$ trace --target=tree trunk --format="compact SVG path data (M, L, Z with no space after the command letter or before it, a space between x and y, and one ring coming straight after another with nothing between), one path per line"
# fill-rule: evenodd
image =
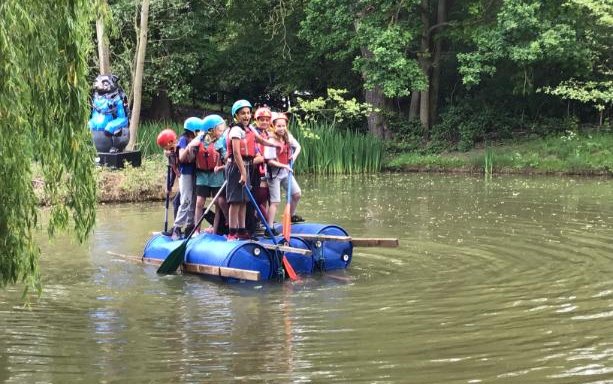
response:
M109 50L108 41L105 36L104 29L105 31L103 13L105 12L108 6L105 0L101 2L100 7L105 8L99 14L96 20L96 30L98 46L98 50L99 66L100 74L110 74L110 65Z
M440 64L442 53L442 39L439 37L434 40L434 48L432 64L432 76L430 84L430 111L429 120L431 123L435 121L437 117L438 103L438 98L440 86L441 69ZM447 0L439 0L438 2L437 11L436 34L439 34L440 30L446 22L447 4Z
M419 114L420 96L420 92L418 91L412 91L411 95L409 113L409 120L411 121L416 120Z
M429 0L421 0L421 15L422 27L421 50L419 57L419 62L423 72L428 81L428 88L420 92L420 121L424 130L424 139L428 139L430 124L430 95L429 91L430 83L430 71L431 67L430 56L430 35L429 31L430 27L429 8Z
M385 139L391 137L391 133L388 128L381 112L372 111L367 117L368 127L370 133L379 138ZM369 90L365 88L364 91L365 101L373 106L373 108L381 111L385 110L385 97L382 90L379 86L375 86L373 89ZM372 58L372 53L367 47L361 47L362 56L366 58ZM366 74L362 72L362 77L366 84Z
M155 120L164 120L168 121L172 120L173 115L172 110L172 105L170 100L166 89L160 89L156 95L153 98L151 106L151 118Z
M128 150L133 150L136 142L141 109L142 93L142 82L147 41L149 4L149 0L143 0L141 5L140 28L138 48L137 54L136 67L133 85L133 104L130 125L130 140L127 147Z
M371 112L367 118L369 132L375 136L382 139L386 139L392 137L384 118L380 112ZM370 90L365 89L364 91L365 101L370 104L376 109L382 111L385 107L385 98L382 89L378 86Z

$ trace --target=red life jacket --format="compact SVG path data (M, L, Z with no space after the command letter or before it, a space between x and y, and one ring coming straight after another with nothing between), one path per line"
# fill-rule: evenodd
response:
M282 148L277 148L276 152L277 154L277 161L278 161L283 164L289 164L289 159L291 147L290 147L289 143L284 143Z
M259 165L258 169L260 177L264 177L266 174L266 162L264 162L260 164ZM267 139L268 137L268 132L265 130L261 130L257 129L260 135L263 139ZM259 152L263 157L264 155L265 145L261 144L257 144L259 151Z
M219 152L215 148L215 142L211 142L206 148L202 142L199 145L195 160L197 169L203 171L213 171L216 166L220 156Z
M250 160L254 158L256 154L256 135L250 127L245 128L239 125L239 127L245 131L245 138L240 140L240 152L242 157ZM228 157L231 158L233 157L232 141L229 136L229 132L228 131L227 143L227 147Z

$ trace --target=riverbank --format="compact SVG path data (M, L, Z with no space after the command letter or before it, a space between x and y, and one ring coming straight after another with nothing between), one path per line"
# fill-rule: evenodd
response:
M443 172L450 173L533 174L613 176L613 133L600 133L591 135L568 134L560 137L515 142L501 143L474 149L468 152L452 152L437 154L404 153L384 161L383 171L404 172ZM96 168L96 176L98 191L98 202L103 203L134 202L163 200L165 196L167 161L162 155L157 154L143 158L141 167L136 168L129 166L119 170L113 170L102 167ZM33 181L35 192L42 204L46 205L41 172L35 166Z
M401 154L384 163L384 169L391 171L486 173L497 174L543 174L613 176L613 134L606 132L587 134L577 134L573 132L568 132L562 136L495 143L479 147L467 152L450 152L438 154L421 154L413 152Z

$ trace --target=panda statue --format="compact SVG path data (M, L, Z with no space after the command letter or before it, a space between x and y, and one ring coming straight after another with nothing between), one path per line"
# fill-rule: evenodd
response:
M119 84L119 78L115 75L107 74L97 76L93 85L94 91L92 102L92 113L88 123L89 127L92 132L94 144L98 153L103 152L115 153L123 151L129 142L129 107L127 97L125 93Z

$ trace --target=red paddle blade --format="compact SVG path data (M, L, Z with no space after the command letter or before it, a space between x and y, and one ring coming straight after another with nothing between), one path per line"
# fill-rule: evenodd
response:
M283 215L282 222L282 234L285 240L288 242L290 241L291 231L291 219L290 208L289 204L287 204Z
M298 280L298 277L290 263L285 255L284 254L282 260L284 267L284 268L288 275L291 280Z

